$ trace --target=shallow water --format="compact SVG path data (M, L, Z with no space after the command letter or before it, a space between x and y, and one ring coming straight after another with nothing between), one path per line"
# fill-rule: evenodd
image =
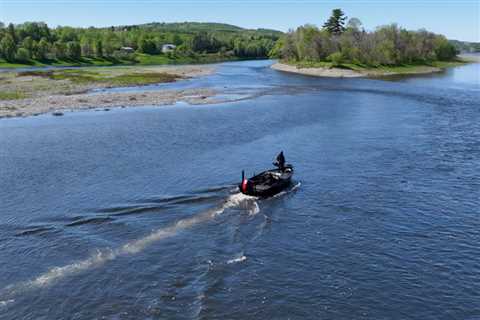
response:
M0 120L0 319L244 319L253 318L280 319L477 319L480 315L480 104L479 63L456 68L440 74L392 80L350 79L322 79L281 73L268 68L269 61L222 63L216 75L152 88L213 87L255 97L244 101L202 106L183 105L66 113L64 117L45 116ZM263 170L280 149L296 168L294 189L264 201L241 195L234 190L243 168L250 174Z

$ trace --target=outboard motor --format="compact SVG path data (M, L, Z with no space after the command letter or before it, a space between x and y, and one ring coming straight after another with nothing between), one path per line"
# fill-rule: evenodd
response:
M243 170L242 171L242 181L239 186L240 191L245 194L247 194L251 192L251 184L247 178L246 179L245 174Z

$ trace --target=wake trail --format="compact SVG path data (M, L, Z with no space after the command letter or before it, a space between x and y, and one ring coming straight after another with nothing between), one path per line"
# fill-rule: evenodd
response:
M100 266L119 257L137 254L141 252L154 243L174 236L184 230L192 228L194 226L208 221L223 213L227 208L240 207L247 210L249 214L256 214L259 210L256 197L247 196L240 193L230 195L220 206L205 211L192 217L180 220L170 226L158 229L144 237L127 243L120 247L115 249L104 249L100 250L83 260L59 267L55 267L31 280L26 281L10 285L0 291L1 295L5 300L0 300L0 307L4 306L12 302L11 296L50 285L59 280Z
M290 189L282 191L272 197L273 198L277 198L282 196L288 193L296 191L301 185L301 182L298 182L298 183L291 187Z

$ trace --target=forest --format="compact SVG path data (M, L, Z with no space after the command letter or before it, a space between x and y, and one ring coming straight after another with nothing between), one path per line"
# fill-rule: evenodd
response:
M454 59L457 54L457 49L444 36L435 34L426 30L410 31L393 24L379 27L372 31L365 31L359 18L351 18L347 22L347 18L341 9L335 9L321 29L314 25L305 25L289 32L277 42L271 54L290 63L305 62L328 62L336 66L347 64L361 65L371 67L382 65L421 64L433 61L446 61Z
M249 30L226 24L212 23L151 23L142 25L122 26L114 26L106 28L76 28L64 26L53 28L42 22L28 22L16 25L10 24L6 25L0 22L0 57L9 62L27 63L35 61L50 63L57 61L79 61L85 58L102 59L109 59L113 61L134 61L138 58L138 54L166 56L172 60L186 58L193 61L201 57L216 56L224 59L261 58L266 58L282 33L277 31L264 29ZM163 44L172 44L177 47L171 52L162 53Z
M476 51L478 44L447 40L444 36L424 30L410 31L393 24L378 27L372 31L365 30L358 18L347 18L341 9L334 9L330 17L321 28L311 24L305 25L285 33L267 29L250 30L227 24L190 22L176 23L153 23L123 26L78 28L63 26L52 28L41 22L27 22L17 25L0 23L0 63L35 64L39 62L45 64L106 64L138 63L147 64L201 62L208 62L240 59L277 58L290 63L328 63L332 66L345 66L349 64L367 67L375 67L381 65L424 64L433 61L446 61L454 59L459 51ZM172 44L176 46L171 52L162 52L162 47L166 44Z

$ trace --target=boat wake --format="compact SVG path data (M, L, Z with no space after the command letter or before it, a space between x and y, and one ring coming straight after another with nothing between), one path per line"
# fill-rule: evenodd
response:
M16 301L12 299L8 299L10 300L0 301L0 307L2 307L7 306L7 305L12 303Z
M119 257L137 254L143 251L151 245L164 239L172 237L185 230L190 229L195 226L209 221L220 215L230 208L236 208L246 212L250 215L255 215L260 212L257 197L249 196L237 192L231 194L219 205L188 218L182 219L166 227L160 228L141 238L126 243L122 246L114 249L109 248L99 249L94 253L85 259L64 266L54 267L33 279L13 284L6 287L0 290L0 297L5 299L0 301L0 308L9 305L15 301L12 297L19 294L51 285L64 278L78 274L94 268L97 268ZM290 188L276 195L272 198L277 198L300 188L300 182ZM246 256L242 255L228 261L227 264L242 262L246 260ZM70 225L81 224L78 221Z
M115 249L110 248L98 250L86 259L63 266L55 267L31 280L26 281L10 285L0 291L0 296L8 299L4 300L0 300L0 306L7 305L11 296L19 294L35 289L48 286L66 277L81 273L91 269L99 267L110 261L122 256L134 255L141 252L154 243L174 236L180 232L213 219L230 208L238 208L246 211L250 214L255 214L259 212L259 208L256 197L247 196L240 193L236 193L228 196L223 203L218 206L191 217L180 220L173 224L167 227L160 228L141 238L127 243L120 247Z
M301 186L301 182L299 182L297 183L288 189L281 192L280 192L272 197L273 198L277 198L282 196L288 193L295 191Z
M233 258L227 261L227 264L233 264L245 261L246 259L247 261L247 257L243 254L235 258Z

